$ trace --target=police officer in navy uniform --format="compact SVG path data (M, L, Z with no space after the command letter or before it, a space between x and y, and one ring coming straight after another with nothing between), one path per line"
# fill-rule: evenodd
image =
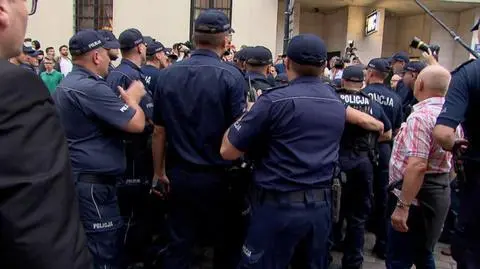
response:
M195 244L201 239L213 240L214 250L214 268L221 269L235 268L240 258L241 241L235 246L228 246L233 243L225 235L228 227L224 220L230 210L226 202L229 198L228 181L228 171L232 166L232 162L223 160L219 153L223 134L232 123L239 118L246 109L245 94L248 88L244 78L238 69L222 61L221 58L231 40L232 29L228 18L223 12L216 10L208 10L201 13L195 21L193 38L196 49L189 58L177 63L162 71L155 90L153 150L154 154L155 172L154 181L158 181L163 190L156 188L155 194L166 195L169 189L169 227L171 238L164 261L164 269L189 269L192 261L191 253ZM167 163L165 169L165 154Z
M455 141L455 129L461 123L467 140L469 144L465 153L460 159L463 160L463 170L457 171L461 183L460 198L460 207L455 234L452 241L452 256L456 260L458 269L467 269L480 268L480 250L479 246L480 238L480 171L478 167L480 163L480 128L478 122L478 117L480 106L480 60L471 60L458 67L452 74L452 78L443 109L438 118L436 127L434 129L434 136L436 140L444 149L449 150L454 149ZM471 30L478 31L480 23L480 19Z
M107 50L108 52L109 57L111 61L109 65L109 72L111 72L115 67L112 63L112 62L117 60L119 56L120 52L120 44L118 40L112 32L107 30L98 30L98 31L109 44L110 49Z
M372 187L374 175L373 163L376 158L376 149L379 133L366 130L356 125L347 123L340 143L339 160L342 172L346 174L346 182L343 187L342 196L341 211L346 220L347 225L343 250L342 269L358 269L362 267L363 261L363 253L365 230L365 225L371 209L371 199L373 194ZM381 136L387 140L391 140L391 125L381 106L372 99L365 93L361 91L364 80L364 74L362 66L350 66L344 69L342 77L342 88L337 92L343 102L353 108L373 116L384 124L384 132ZM341 222L337 225L343 226Z
M319 76L323 73L327 58L325 43L319 37L312 35L300 35L293 38L288 47L286 65L290 84L272 89L261 95L248 113L229 128L224 137L221 150L222 157L231 161L239 158L244 152L259 151L264 152L256 162L254 173L255 198L252 203L253 213L248 235L243 247L242 258L238 268L287 268L297 244L302 241L305 251L305 268L327 268L328 250L327 244L331 223L330 195L332 180L338 156L338 150L346 119L351 118L360 121L358 117L362 113L344 105L329 86L321 81ZM370 124L379 130L383 130L383 125L374 119Z
M376 168L373 188L374 192L374 222L376 238L376 243L374 247L374 251L380 259L385 257L385 247L387 220L386 216L388 176L389 162L391 154L392 143L391 139L381 139L378 146L378 164ZM390 70L390 63L385 59L377 58L371 60L367 66L366 83L367 85L363 91L369 95L370 97L381 105L392 126L392 132L394 136L402 124L402 108L401 101L398 95L390 89L383 83Z
M149 91L153 97L156 85L160 71L168 66L168 58L165 53L165 48L162 43L155 40L151 41L153 42L147 44L146 60L146 64L141 67L142 72L145 76L146 85Z
M246 62L246 70L245 77L250 89L248 95L248 102L256 102L257 96L262 94L262 92L277 85L275 83L268 79L268 70L272 63L272 54L268 48L261 46L258 46L247 49Z
M126 30L120 34L119 39L122 56L122 60L119 66L110 72L107 78L107 82L115 93L118 93L118 87L128 88L130 84L136 81L140 81L145 86L147 93L143 98L140 104L146 116L147 122L147 126L142 134L128 135L124 137L126 146L127 168L124 179L118 183L118 197L120 210L126 224L125 233L125 248L124 263L129 264L142 262L145 254L145 250L150 240L145 228L148 217L151 213L146 205L148 203L149 191L153 174L153 163L151 151L151 135L154 127L150 124L153 111L153 98L146 82L141 67L146 61L147 44L145 39L139 30L131 28Z
M122 177L126 167L123 142L118 135L119 130L130 133L138 133L143 131L145 126L145 114L138 104L145 94L145 90L143 84L136 82L131 84L127 93L120 87L119 91L121 98L115 95L104 79L107 74L110 61L107 50L108 44L99 33L93 30L87 30L79 32L70 39L69 46L74 65L73 71L59 84L53 97L67 137L76 187L79 197L81 219L87 235L89 249L93 255L96 269L105 268L120 268L118 262L120 258L122 220L117 203L115 184Z
M411 61L405 66L403 79L397 84L398 94L401 94L402 102L403 117L403 121L407 121L406 120L412 111L412 108L417 102L413 94L413 90L417 76L426 66L425 62L419 61Z

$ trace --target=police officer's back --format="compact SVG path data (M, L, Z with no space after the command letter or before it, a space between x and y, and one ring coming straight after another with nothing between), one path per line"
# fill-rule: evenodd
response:
M365 224L371 209L370 200L372 196L373 173L373 164L376 160L376 152L377 140L379 136L378 132L374 132L366 130L357 125L347 123L341 141L339 154L339 158L341 169L346 175L347 180L342 191L342 197L341 210L347 222L346 237L344 248L344 255L342 261L342 268L361 268L363 261L363 253L365 230ZM342 75L342 88L337 91L343 102L353 108L373 116L384 124L384 137L391 138L391 125L381 106L377 103L365 93L361 91L363 85L364 77L363 68L359 66L349 66L344 71ZM342 229L343 223L339 222L337 229Z
M268 48L261 46L258 46L250 48L246 48L247 52L246 59L246 72L245 77L247 82L249 86L249 91L247 96L249 102L255 102L258 96L264 91L272 87L276 86L276 83L271 81L268 77L268 70L272 62L272 54Z
M257 199L253 202L253 217L246 242L243 247L242 260L238 268L287 268L291 256L280 253L292 253L297 243L305 238L307 251L309 268L325 268L327 255L326 249L330 220L330 189L341 136L344 130L345 114L345 107L329 86L323 83L319 77L323 71L327 58L325 45L321 39L313 35L301 35L293 38L289 46L286 60L287 72L291 78L290 85L272 89L260 96L249 112L229 129L225 136L221 151L224 158L235 159L247 152L263 147L263 154L256 163L254 178Z
M151 95L153 96L156 85L160 71L168 66L168 59L165 53L165 48L162 43L157 41L153 41L152 43L147 44L146 60L146 64L141 67L142 72L145 76L146 85Z
M142 99L140 105L144 112L147 118L145 131L141 134L129 135L124 135L125 151L127 162L127 168L123 179L118 185L118 200L121 213L124 218L125 222L130 223L129 229L125 229L125 253L124 258L126 264L141 262L144 255L143 253L146 246L142 243L147 240L147 235L142 233L146 228L146 216L150 213L145 211L149 193L151 179L153 176L153 165L150 142L151 134L154 128L149 124L153 111L153 98L151 93L145 80L145 76L141 69L141 65L146 62L147 43L146 38L142 36L141 32L136 29L128 29L119 34L119 40L122 56L122 60L119 66L112 70L107 77L107 82L116 94L119 87L126 89L135 81L139 81L145 86L147 93Z
M126 166L123 145L117 134L120 130L135 133L142 132L145 125L145 116L138 104L145 93L143 85L139 83L132 84L127 93L120 91L122 99L115 95L103 78L108 74L108 66L110 62L107 51L108 45L100 34L93 30L85 30L78 33L70 39L69 45L74 65L73 71L61 82L53 96L59 116L65 130L70 152L70 156L77 190L79 197L81 218L87 235L89 249L93 255L96 268L118 268L120 245L120 231L122 227L122 221L118 211L115 187L116 182L124 173Z
M446 150L453 150L456 164L457 177L460 183L460 208L452 248L452 256L457 262L459 268L480 268L480 250L479 246L480 232L478 228L480 221L480 173L478 168L480 161L480 126L477 121L480 107L480 59L468 61L456 69L452 74L452 79L446 97L444 106L438 118L434 132L435 139ZM469 144L463 155L458 157L459 149L454 140L456 127L461 124ZM471 30L479 34L480 19Z
M241 116L245 108L245 93L248 86L238 69L222 61L220 57L225 51L230 41L231 27L228 19L222 11L208 10L199 15L195 23L193 39L197 50L193 51L191 58L185 59L162 71L155 90L155 111L153 119L155 126L153 141L156 179L163 183L169 183L166 174L171 181L170 206L170 232L172 236L164 266L168 269L187 269L191 260L189 254L200 235L215 241L215 255L214 264L215 268L232 268L236 265L225 262L230 256L224 253L229 249L220 241L225 239L224 215L227 210L225 203L228 195L226 173L226 169L230 168L232 163L222 159L219 152L223 134L230 125ZM167 170L165 173L164 158L166 141L169 145L166 149ZM237 254L241 245L232 252Z

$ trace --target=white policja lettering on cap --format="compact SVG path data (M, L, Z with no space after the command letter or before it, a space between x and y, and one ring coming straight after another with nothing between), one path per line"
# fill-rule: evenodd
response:
M93 42L88 45L89 48L93 48L99 45L100 43L101 45L101 40L96 40L98 41Z
M124 112L128 110L129 106L125 104L120 110L122 112Z

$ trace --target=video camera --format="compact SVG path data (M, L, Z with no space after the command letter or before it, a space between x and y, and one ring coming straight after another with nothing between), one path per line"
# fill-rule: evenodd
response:
M414 37L410 45L410 47L421 50L428 53L429 49L434 56L438 56L438 55L440 51L440 46L435 44L432 44L430 45L424 42L419 38L418 37Z

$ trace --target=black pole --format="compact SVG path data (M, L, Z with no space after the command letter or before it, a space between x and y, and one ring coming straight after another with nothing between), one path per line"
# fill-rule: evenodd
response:
M284 37L283 50L283 54L286 54L287 52L287 48L289 43L290 35L290 17L291 13L290 8L290 1L292 0L285 0L285 17L284 24L285 22L284 29Z
M421 4L420 0L415 0L416 3L429 15L449 33L453 38L456 42L457 42L476 58L478 59L479 55L469 46L452 30L439 19L422 3Z

